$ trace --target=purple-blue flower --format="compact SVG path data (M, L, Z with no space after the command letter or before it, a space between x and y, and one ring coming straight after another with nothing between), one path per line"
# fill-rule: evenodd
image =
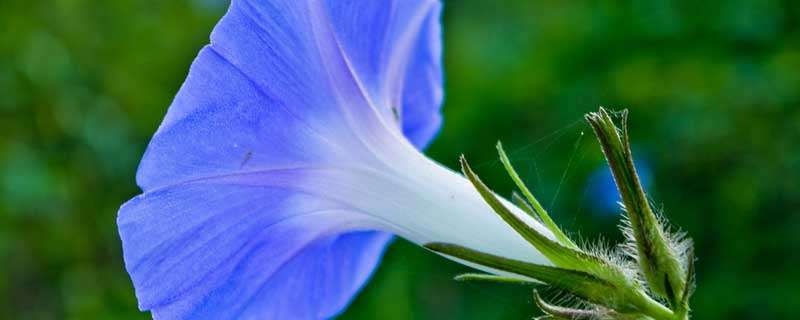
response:
M435 0L234 0L192 65L188 76L145 152L136 177L143 193L121 206L118 222L126 267L132 279L141 310L150 310L156 319L306 319L331 318L343 310L374 270L394 233L418 244L442 240L502 256L540 263L548 263L490 210L466 179L425 157L418 149L427 145L440 127L442 94L440 2ZM550 232L515 208L515 212L546 235Z

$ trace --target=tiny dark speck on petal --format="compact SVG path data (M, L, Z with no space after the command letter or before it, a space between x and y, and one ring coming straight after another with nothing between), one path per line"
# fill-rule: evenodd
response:
M391 107L392 113L396 122L399 123L401 122L400 114L398 108L393 106Z
M247 151L249 152L246 152L240 165L240 169L244 167L247 162L252 158L252 151Z

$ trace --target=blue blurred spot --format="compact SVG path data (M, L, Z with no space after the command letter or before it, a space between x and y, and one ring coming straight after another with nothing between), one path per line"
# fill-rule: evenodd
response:
M588 179L587 190L587 200L596 210L593 211L604 217L612 217L622 212L620 203L621 199L611 172L607 163L594 171ZM644 189L648 191L652 178L652 172L647 161L643 160L639 160L635 162L636 171L639 175Z

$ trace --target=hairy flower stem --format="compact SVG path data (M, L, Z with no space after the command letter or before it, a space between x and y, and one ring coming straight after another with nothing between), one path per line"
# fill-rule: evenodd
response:
M467 274L456 278L461 281L486 281L521 284L542 283L575 297L583 303L580 308L557 306L544 301L536 292L533 299L546 315L536 319L676 320L689 320L689 303L694 281L694 256L691 242L682 236L672 236L664 225L666 221L659 218L651 207L635 169L626 124L626 112L622 112L622 130L618 129L608 112L602 108L597 112L588 114L586 118L596 134L614 177L629 219L629 227L622 227L629 241L616 253L587 249L573 242L567 233L563 232L522 181L501 145L497 146L501 161L512 179L523 193L524 198L517 195L514 202L537 221L523 220L530 217L517 214L485 184L471 168L463 156L460 160L463 173L493 211L537 251L550 261L546 266L496 255L455 244L439 242L427 243L425 247L438 253L496 271L494 275ZM531 222L541 223L538 228L532 227ZM634 259L638 264L628 263L629 258Z
M598 112L588 114L586 118L595 132L610 166L630 222L637 252L636 256L641 269L652 291L667 300L673 308L679 309L686 284L686 276L676 253L659 220L653 211L643 189L634 165L627 128L627 111L622 112L622 128L620 132L605 109L601 108Z

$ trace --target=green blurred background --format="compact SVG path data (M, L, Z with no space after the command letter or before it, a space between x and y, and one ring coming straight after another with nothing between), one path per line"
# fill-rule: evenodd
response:
M792 319L800 316L800 147L800 1L623 1L447 0L444 19L446 82L445 128L427 153L454 168L458 154L465 153L485 180L498 191L507 195L513 187L495 160L494 143L502 139L524 177L562 225L591 240L599 236L616 243L619 213L598 202L598 181L602 180L603 159L581 115L600 106L631 109L631 126L636 154L649 173L651 195L677 226L690 233L697 245L699 286L693 301L696 319ZM220 0L169 1L0 0L0 319L146 319L137 309L132 286L124 270L115 222L118 205L139 192L133 180L137 163L193 59L228 3ZM342 319L526 319L537 313L527 288L455 283L450 277L466 269L400 240L394 243L373 279Z

